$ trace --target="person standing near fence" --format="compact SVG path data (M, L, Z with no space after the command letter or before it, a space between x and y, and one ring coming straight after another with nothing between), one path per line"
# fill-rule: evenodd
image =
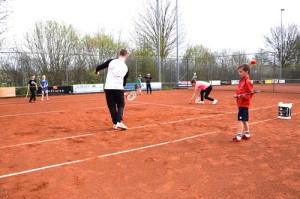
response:
M252 93L253 91L253 85L249 78L250 70L249 64L243 64L238 67L238 71L241 78L240 82L239 83L237 91L235 92L233 96L237 101L237 105L239 110L238 115L238 132L237 136L230 140L233 142L241 142L242 139L248 140L251 138L249 128L248 122L249 116L248 111L250 104L252 96L253 95L245 95L248 93ZM242 136L242 133L244 129L246 134Z
M48 81L46 80L46 76L44 75L42 75L42 81L41 79L40 83L42 90L42 96L41 101L45 100L44 99L44 95L46 95L47 102L49 100L48 95Z
M147 94L147 96L150 89L150 94L152 94L151 81L152 77L150 73L146 74L148 75L145 75L146 82Z
M142 94L142 76L143 75L139 74L137 80L137 91L141 96Z
M31 79L29 80L27 90L29 91L30 89L31 94L29 102L31 103L35 103L36 101L35 91L38 90L37 83L35 79L35 75L33 73L31 76Z
M97 76L99 71L108 68L104 91L106 96L107 105L109 109L111 116L113 124L113 128L116 129L120 128L124 130L128 128L122 123L123 119L123 114L125 105L124 96L124 89L128 75L128 68L125 62L127 58L127 54L128 54L126 49L122 49L118 55L118 59L111 59L102 64L97 66L95 73Z

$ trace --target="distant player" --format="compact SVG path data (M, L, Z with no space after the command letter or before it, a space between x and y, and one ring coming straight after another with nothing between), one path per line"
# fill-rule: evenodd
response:
M242 138L246 140L248 140L251 138L249 130L248 119L249 119L248 110L251 101L252 95L244 95L247 93L252 93L253 91L253 85L249 78L250 70L249 64L243 64L238 67L238 71L241 78L240 82L239 83L237 91L235 92L233 96L237 101L237 105L239 110L238 115L238 132L237 136L230 140L233 142L241 142ZM245 135L243 136L242 137L243 128L245 131Z
M141 89L142 85L142 76L143 75L139 74L137 80L137 91L141 96L142 94L142 87Z
M197 79L197 77L196 73L193 73L193 79Z
M40 83L42 90L42 96L41 101L45 100L44 99L44 95L46 95L46 99L49 100L48 95L48 81L46 80L46 76L44 75L42 75L42 81L41 79Z
M36 101L35 91L38 90L37 83L35 79L35 75L33 74L32 73L31 78L28 83L28 89L27 87L28 92L30 89L31 94L29 102L31 103L35 103Z
M203 98L204 92L205 94L204 98L210 101L212 101L212 103L213 105L217 103L219 101L215 99L209 97L209 95L212 90L212 85L210 83L202 81L196 81L196 79L193 79L192 78L191 83L193 87L194 85L195 89L194 93L190 101L190 103L191 103L195 96L198 89L201 89L200 96L201 94L201 101L200 101L196 103L203 104L204 104Z
M150 89L150 94L152 94L151 81L152 77L150 73L146 74L148 75L145 75L146 84L147 92L147 96L149 91Z

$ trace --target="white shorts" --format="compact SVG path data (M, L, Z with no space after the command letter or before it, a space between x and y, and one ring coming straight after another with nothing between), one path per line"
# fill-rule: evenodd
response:
M44 90L46 91L42 90L42 93L44 93L48 94L48 90Z

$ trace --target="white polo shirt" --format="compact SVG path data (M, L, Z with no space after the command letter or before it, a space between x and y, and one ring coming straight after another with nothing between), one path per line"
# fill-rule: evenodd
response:
M124 89L123 85L124 77L128 71L128 68L126 64L125 63L124 59L120 58L112 60L109 64L108 69L105 86L105 89L111 89L122 90Z

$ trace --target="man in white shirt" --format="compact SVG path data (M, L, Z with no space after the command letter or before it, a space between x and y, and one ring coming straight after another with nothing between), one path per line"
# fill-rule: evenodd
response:
M124 130L128 128L122 123L125 103L124 98L124 88L126 84L126 80L128 76L128 68L125 63L128 54L126 49L122 49L119 54L117 59L111 59L100 65L96 69L95 74L98 74L98 71L103 69L108 68L105 86L104 89L106 96L107 105L109 109L111 116L113 124L113 128L116 129L120 128Z

